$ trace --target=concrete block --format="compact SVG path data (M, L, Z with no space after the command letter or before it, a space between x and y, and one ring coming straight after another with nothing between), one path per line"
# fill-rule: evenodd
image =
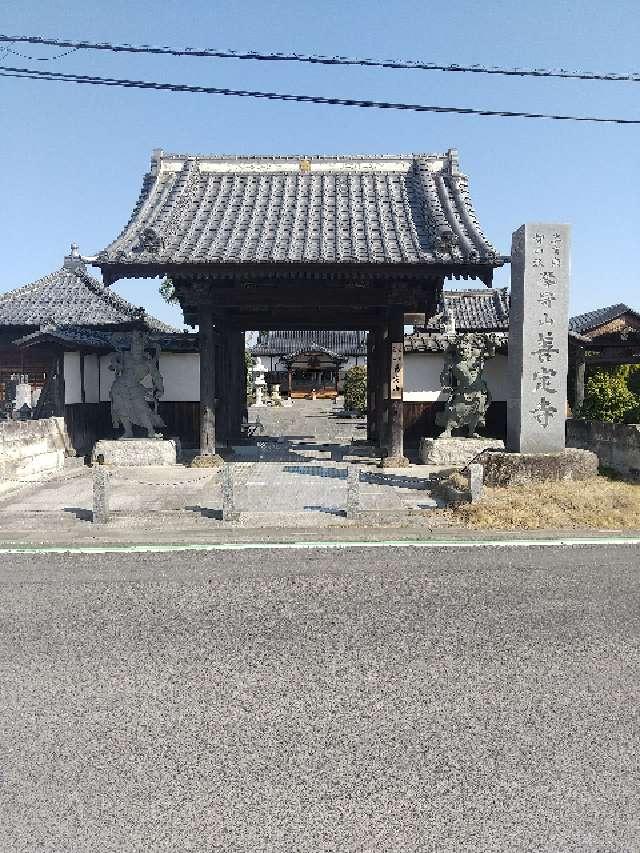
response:
M93 493L93 510L92 521L96 524L107 524L109 520L110 474L102 465L98 465L94 470Z
M471 503L476 502L481 499L484 491L484 469L482 464L473 463L468 465L467 472L468 476L470 497Z
M348 519L353 519L358 518L361 512L360 493L360 466L352 465L347 470L347 496L346 515Z
M225 463L223 468L222 485L222 517L223 521L235 521L239 519L239 513L236 508L235 501L234 484L233 463Z

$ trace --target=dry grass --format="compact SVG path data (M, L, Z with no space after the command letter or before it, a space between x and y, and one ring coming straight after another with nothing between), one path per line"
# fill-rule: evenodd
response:
M475 504L464 504L454 509L453 516L468 527L490 529L565 529L586 528L609 529L640 529L640 486L600 476L591 480L579 482L549 482L503 488L487 488L483 499Z

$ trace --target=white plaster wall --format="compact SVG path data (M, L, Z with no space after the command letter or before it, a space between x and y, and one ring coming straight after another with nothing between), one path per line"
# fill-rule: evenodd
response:
M407 401L433 401L446 399L446 395L442 391L440 383L440 375L443 365L443 355L439 353L405 353L404 360L404 386L403 399Z
M64 357L65 404L81 403L81 384L80 361L80 352L66 352Z
M161 399L165 401L199 401L200 364L198 353L161 353L159 367L164 382L165 392ZM100 401L109 401L109 392L115 376L114 372L109 370L110 354L100 357ZM145 384L149 384L148 378Z
M95 403L99 402L99 356L94 354L87 354L84 359L84 371L85 403Z
M198 353L161 353L159 367L163 379L165 392L161 399L167 401L198 401L200 397L200 362Z
M404 391L403 398L407 401L426 401L445 400L446 396L442 391L440 383L440 374L444 361L443 355L439 353L405 353L404 364ZM497 355L485 363L485 376L492 399L496 401L507 401L508 358L504 355Z

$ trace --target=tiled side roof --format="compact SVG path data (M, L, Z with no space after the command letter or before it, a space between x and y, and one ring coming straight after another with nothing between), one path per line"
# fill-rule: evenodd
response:
M404 350L406 353L419 352L432 352L436 353L444 351L447 343L446 336L439 332L433 332L417 330L410 334L404 336ZM504 332L497 332L493 334L501 351L508 345L508 333Z
M120 236L96 257L100 267L111 263L154 264L277 262L479 264L495 268L503 262L482 232L469 195L467 178L459 171L457 153L451 150L445 154L304 157L198 156L155 153L132 217Z
M362 331L270 331L266 333L260 333L256 343L251 349L252 355L290 355L298 352L316 349L324 349L341 356L350 355L366 355L367 349L367 333Z
M161 331L176 331L173 327L146 314L88 274L83 264L78 262L64 266L58 270L30 284L0 295L0 326L37 326L51 324L58 326L87 326L116 325L144 318L149 327Z
M453 314L456 329L460 331L495 331L508 330L509 322L509 294L507 288L493 289L486 288L455 291L443 291L443 297L446 309ZM425 327L427 331L440 332L442 325L442 312L431 318Z
M80 350L102 350L109 351L130 346L130 336L125 332L103 329L87 329L83 327L63 326L44 328L24 336L13 342L17 345L26 347L49 341L54 341L68 348L76 348ZM152 345L159 345L162 352L199 352L198 333L164 332L151 332L145 336L146 342Z
M569 319L569 330L579 333L587 332L601 325L611 321L628 312L633 311L627 305L621 303L607 307L598 309L575 316Z

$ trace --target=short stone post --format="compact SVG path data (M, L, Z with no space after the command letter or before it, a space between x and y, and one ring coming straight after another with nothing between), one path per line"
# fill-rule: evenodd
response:
M357 519L360 514L360 466L350 466L347 470L347 498L346 515L347 519Z
M110 477L109 472L103 465L97 465L94 470L93 493L93 503L92 522L96 524L107 524L109 521L109 509Z
M475 503L482 498L484 489L484 466L481 464L473 463L468 465L468 476L470 497L471 503Z
M233 467L232 463L225 463L223 467L222 488L222 521L231 521L238 520L239 514L235 505L234 486Z
M511 305L509 323L509 377L510 383L507 416L507 450L519 453L553 453L564 451L567 392L568 344L569 249L570 229L568 225L536 223L521 226L513 235L511 262Z

